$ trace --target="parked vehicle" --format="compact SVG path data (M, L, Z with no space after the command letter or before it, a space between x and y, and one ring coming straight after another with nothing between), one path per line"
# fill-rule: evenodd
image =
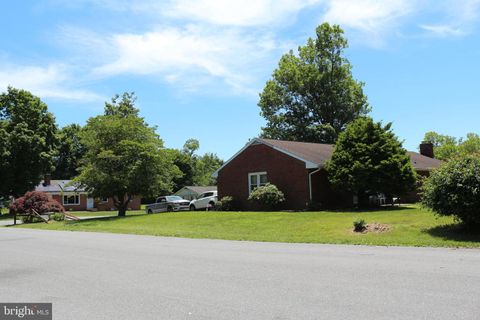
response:
M189 210L189 206L190 202L178 196L162 196L157 198L156 202L152 204L147 204L145 208L146 213L150 214L152 213L163 212L167 211L168 212L176 211Z
M191 201L190 204L190 210L210 209L214 208L216 203L218 200L217 195L217 191L208 191L201 194L200 194L198 198Z

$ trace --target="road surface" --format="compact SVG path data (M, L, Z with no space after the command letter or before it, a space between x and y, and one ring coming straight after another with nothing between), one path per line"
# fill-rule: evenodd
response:
M112 234L34 230L14 228L0 228L0 302L52 302L54 319L281 319L480 319L480 249L452 249L267 243L173 238Z

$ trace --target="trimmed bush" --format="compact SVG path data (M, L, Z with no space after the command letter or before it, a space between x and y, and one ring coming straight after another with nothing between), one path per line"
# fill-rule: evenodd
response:
M33 191L31 192L27 192L24 196L17 199L10 205L10 209L15 213L31 213L33 208L39 214L51 212L64 212L63 206L44 192Z
M22 216L21 219L21 220L24 224L31 223L43 222L43 220L36 216L30 215L26 216Z
M272 210L277 208L281 203L285 201L284 193L278 189L274 184L268 183L263 186L258 187L253 190L250 194L248 200L257 203L262 209L267 210Z
M64 213L63 213L58 212L53 215L53 220L58 221L63 221L65 220L65 216Z
M443 216L453 216L458 220L468 225L473 225L480 226L480 156L468 156L451 160L438 169L433 171L423 184L422 204L433 211L437 214Z
M216 203L215 207L217 211L233 211L235 208L235 202L233 197L231 196L224 196L221 200Z

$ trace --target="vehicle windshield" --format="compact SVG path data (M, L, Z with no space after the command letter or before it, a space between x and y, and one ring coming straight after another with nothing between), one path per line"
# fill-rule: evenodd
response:
M184 199L179 196L168 196L166 197L167 201L171 202L172 201L177 201L182 200Z

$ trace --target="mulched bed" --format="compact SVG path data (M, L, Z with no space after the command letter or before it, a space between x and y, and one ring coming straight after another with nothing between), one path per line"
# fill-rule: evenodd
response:
M353 232L358 233L382 233L387 232L391 230L391 228L390 226L386 224L374 223L368 223L370 224L366 224L365 228L361 231L358 232L354 230Z

